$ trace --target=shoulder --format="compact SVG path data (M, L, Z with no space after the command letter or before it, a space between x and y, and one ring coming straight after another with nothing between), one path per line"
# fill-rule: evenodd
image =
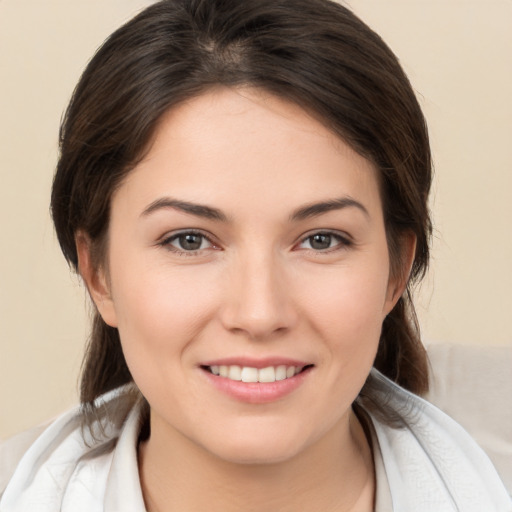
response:
M80 486L89 485L89 489L100 490L96 495L101 495L104 484L100 475L108 475L111 459L118 439L131 408L125 405L134 403L127 400L127 394L120 389L101 398L98 413L98 421L90 429L83 426L84 419L81 407L77 407L67 412L45 428L41 427L19 435L9 440L0 446L0 510L61 510L61 504L70 483L80 474Z
M453 510L498 512L512 511L512 501L488 457L463 428L441 411L426 401L401 388L373 369L371 377L378 380L376 400L391 408L401 420L400 428L390 427L371 414L395 506L399 504L405 509L420 512L434 510L439 512Z
M25 453L41 434L46 429L47 425L43 425L19 434L0 443L0 496L1 496L8 482L12 476L18 464Z

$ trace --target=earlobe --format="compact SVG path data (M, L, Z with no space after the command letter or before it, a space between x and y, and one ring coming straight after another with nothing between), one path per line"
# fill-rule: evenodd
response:
M385 315L389 314L396 304L404 292L407 286L415 257L416 249L416 236L411 232L407 232L400 238L401 264L401 268L397 270L396 275L390 277L388 285L386 305L385 306Z
M78 232L75 237L75 242L77 250L79 273L83 280L87 288L91 298L103 319L110 327L117 327L117 319L113 300L111 294L107 276L103 268L95 265L92 258L90 237L82 232Z

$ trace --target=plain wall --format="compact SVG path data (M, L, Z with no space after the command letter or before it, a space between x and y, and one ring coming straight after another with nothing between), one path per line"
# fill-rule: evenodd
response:
M509 266L512 261L512 154L510 147L512 132L512 30L512 2L508 0L353 0L347 3L393 48L410 77L429 122L436 172L432 203L436 230L431 271L418 296L418 311L425 341L497 345L512 345L512 331L509 320L512 313L512 273ZM85 289L68 269L59 251L48 211L50 188L56 159L59 121L79 76L93 52L114 29L151 1L135 0L0 0L0 227L0 439L44 421L76 403L78 373L87 332L88 313Z

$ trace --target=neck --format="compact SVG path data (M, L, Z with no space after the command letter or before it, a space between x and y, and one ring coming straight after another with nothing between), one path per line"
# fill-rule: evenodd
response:
M314 510L344 512L373 510L374 481L373 462L370 448L362 428L355 414L351 411L344 419L315 443L290 460L268 464L239 464L224 460L208 452L175 432L162 435L162 431L152 428L152 435L139 449L140 478L148 512L174 512L186 510L192 512L208 510L212 512L233 512L243 510L254 512L273 510L284 512L300 510Z

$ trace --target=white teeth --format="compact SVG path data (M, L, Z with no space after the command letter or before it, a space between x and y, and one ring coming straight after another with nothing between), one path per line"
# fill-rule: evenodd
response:
M251 367L243 367L236 365L214 365L209 367L212 374L232 380L236 381L240 381L248 383L270 383L287 379L292 377L302 371L303 367L280 365L275 367L271 366L259 369Z
M233 380L238 381L242 380L242 371L240 366L232 365L234 366L229 366L228 377L229 379Z
M278 381L286 379L286 367L285 365L281 365L277 367L275 371L275 380Z
M242 381L247 383L252 382L258 382L258 369L249 367L243 367L241 371L241 379Z
M258 381L261 382L275 382L276 378L275 370L274 367L265 367L267 368L260 369L258 373Z

